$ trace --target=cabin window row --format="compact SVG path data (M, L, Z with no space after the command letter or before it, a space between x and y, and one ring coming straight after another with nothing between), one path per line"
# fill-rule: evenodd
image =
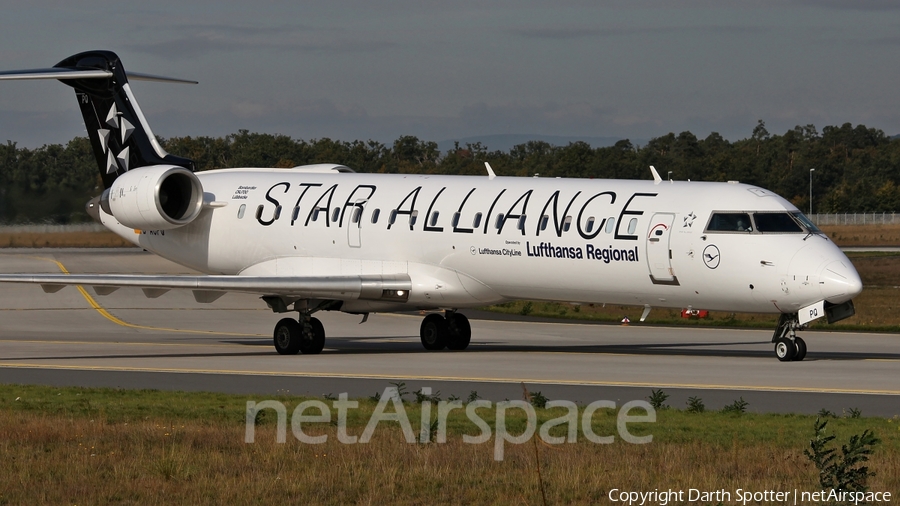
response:
M523 215L516 215L512 218L508 218L505 214L499 213L496 217L494 228L500 230L508 219L514 219L515 229L524 230L527 216ZM354 207L350 217L350 223L359 224L362 216L362 208ZM605 220L604 232L611 235L615 230L615 217L610 217ZM597 219L592 216L585 223L584 232L590 234L597 225ZM476 229L481 227L484 217L483 213L479 212L473 216L472 228ZM550 215L542 215L539 224L540 231L544 231L548 228L550 221ZM563 232L568 232L571 228L573 218L570 214L564 218L562 225ZM438 222L440 211L433 211L428 222L428 226L435 227ZM408 222L410 226L414 226L418 219L419 211L415 210L408 214ZM461 213L455 211L450 224L455 228L459 228ZM311 221L316 222L326 210L318 208L312 211ZM393 209L390 214L388 221L389 225L394 225L397 221L399 210ZM336 222L340 219L341 208L337 207L332 210L331 221ZM294 207L291 214L291 222L296 222L300 217L300 207ZM371 215L371 224L377 224L380 217L380 209L376 208ZM634 234L637 224L637 220L633 219L629 221L628 234ZM262 219L265 206L258 205L255 216L258 221ZM246 203L239 207L237 215L238 219L243 219L246 211ZM278 220L282 213L282 206L276 206L274 212L273 219Z

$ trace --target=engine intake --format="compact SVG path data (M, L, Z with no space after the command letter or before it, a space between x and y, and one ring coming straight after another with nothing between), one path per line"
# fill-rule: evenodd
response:
M136 168L119 176L101 198L101 209L115 217L121 224L131 228L143 230L166 230L181 227L193 221L200 213L203 203L203 193L202 186L196 175L182 167L165 165Z

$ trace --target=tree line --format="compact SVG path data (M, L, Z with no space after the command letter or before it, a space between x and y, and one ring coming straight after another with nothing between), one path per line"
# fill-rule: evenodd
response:
M538 140L518 145L507 152L491 151L480 143L458 145L443 153L435 142L404 135L389 145L373 141L302 140L283 135L252 133L246 130L222 137L178 137L159 140L168 152L194 160L198 170L243 167L289 167L317 163L339 163L363 173L485 174L484 162L489 162L498 176L651 179L649 166L653 164L664 178L701 181L737 181L761 186L784 196L800 209L808 211L810 170L814 168L813 179L814 209L815 213L892 212L900 209L900 139L891 139L880 130L859 125L825 126L820 133L813 125L795 127L782 135L770 134L760 120L749 137L732 143L715 132L700 140L689 131L654 138L641 147L625 139L612 146L595 148L581 141L558 147ZM69 223L89 220L82 206L103 189L88 139L79 136L65 145L53 144L34 149L22 148L10 141L0 147L0 223Z

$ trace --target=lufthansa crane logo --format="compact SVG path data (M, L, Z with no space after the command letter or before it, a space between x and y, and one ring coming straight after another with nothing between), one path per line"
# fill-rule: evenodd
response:
M708 245L704 250L702 255L704 263L707 267L711 269L715 269L719 266L720 260L720 253L718 248L714 245Z

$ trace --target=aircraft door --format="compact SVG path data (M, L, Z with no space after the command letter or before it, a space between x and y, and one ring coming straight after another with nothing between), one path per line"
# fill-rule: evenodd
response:
M671 251L670 240L672 227L675 215L671 213L656 213L651 218L649 231L647 237L646 256L651 280L654 284L679 285L678 281L671 264Z
M355 202L350 214L350 216L347 227L348 233L348 243L350 247L358 248L361 247L361 230L363 219L364 204L368 201L364 200L360 200Z

